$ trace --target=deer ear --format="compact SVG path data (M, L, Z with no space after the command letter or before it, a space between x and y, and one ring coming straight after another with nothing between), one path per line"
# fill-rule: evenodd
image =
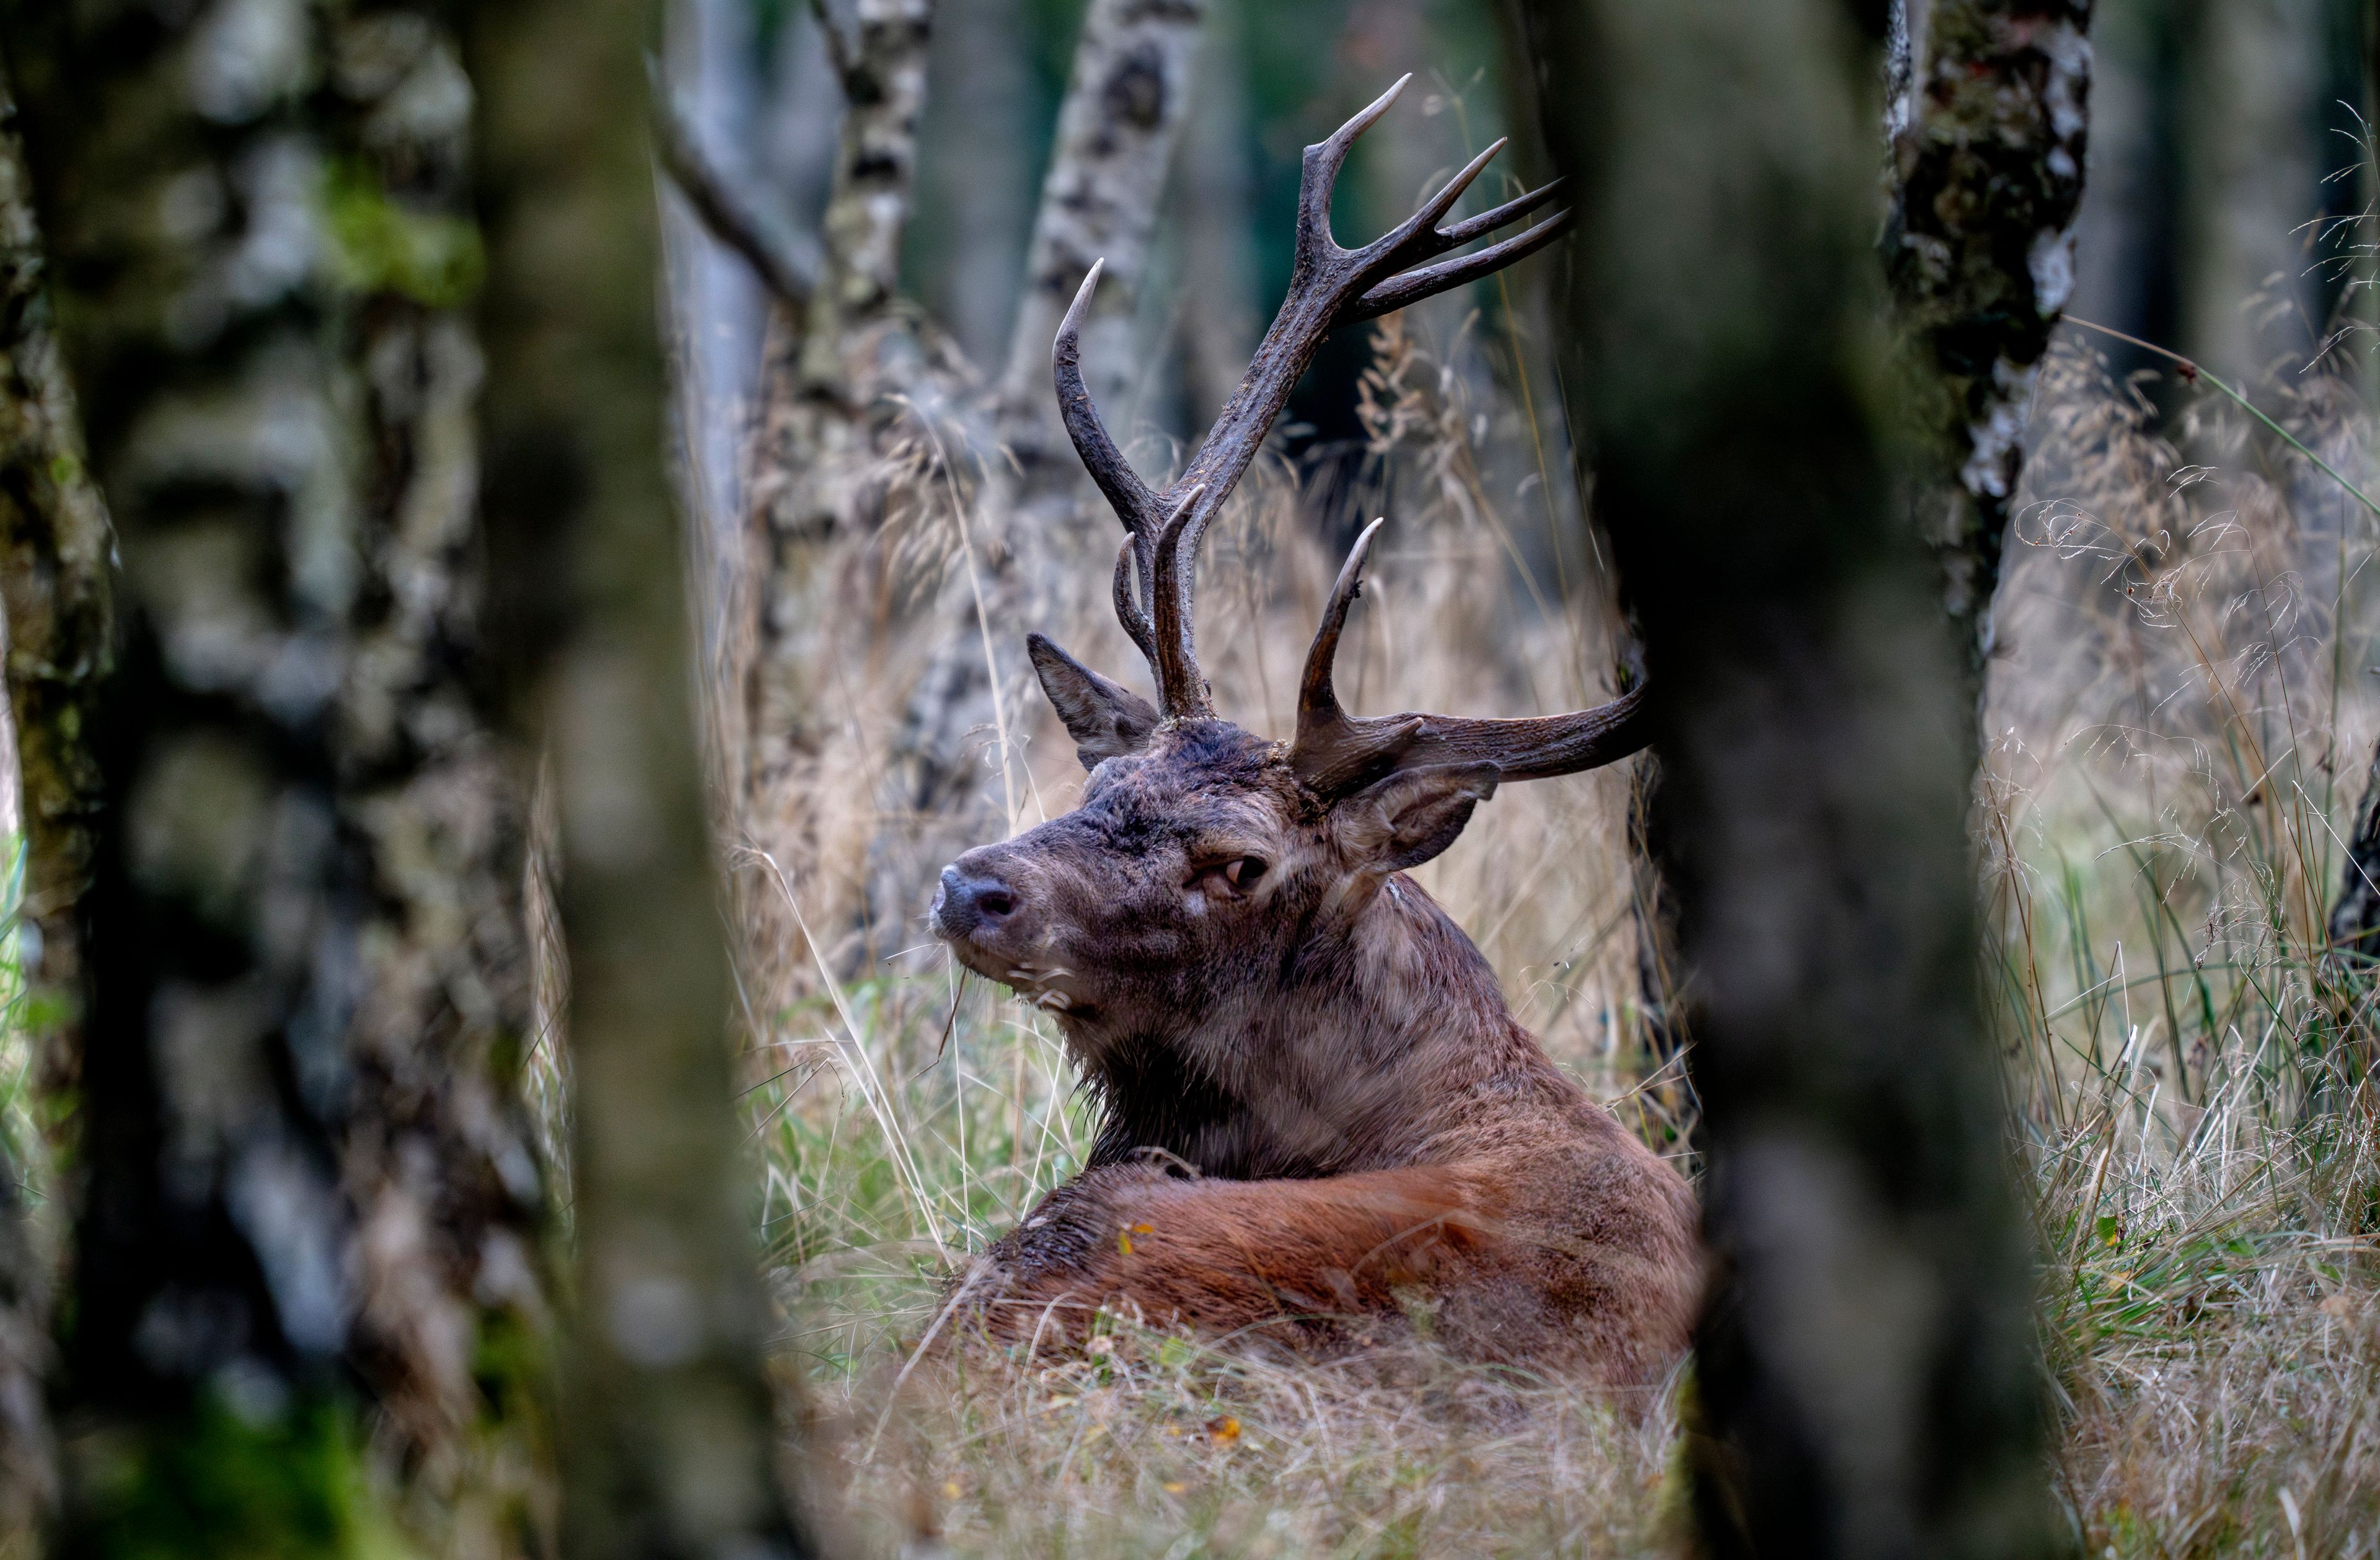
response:
M1045 636L1035 632L1027 637L1028 652L1043 689L1077 746L1077 756L1087 772L1105 759L1137 751L1160 722L1159 712L1145 700L1080 664Z
M1476 805L1495 794L1501 772L1492 762L1434 765L1396 773L1347 798L1338 809L1340 835L1350 855L1368 870L1383 872L1406 870L1428 861L1451 846L1466 825Z

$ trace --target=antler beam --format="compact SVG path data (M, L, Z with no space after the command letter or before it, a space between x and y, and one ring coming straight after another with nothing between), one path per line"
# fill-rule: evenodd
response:
M1652 735L1644 713L1648 686L1642 683L1619 699L1591 710L1548 717L1488 720L1410 713L1378 717L1350 717L1338 702L1333 683L1334 658L1349 608L1361 589L1363 565L1383 518L1373 521L1358 538L1338 577L1309 652L1300 687L1297 729L1288 761L1305 786L1324 797L1343 796L1398 771L1434 765L1486 762L1495 764L1504 780L1522 780L1572 774L1610 763L1645 748Z
M1116 603L1121 622L1152 664L1164 716L1182 719L1213 713L1196 660L1192 628L1196 555L1209 523L1254 459L1322 340L1337 326L1378 316L1492 273L1546 247L1568 226L1571 213L1562 211L1509 239L1448 261L1438 258L1546 206L1560 192L1559 180L1447 227L1438 225L1507 141L1499 140L1472 160L1396 228L1357 250L1343 249L1331 236L1330 212L1336 178L1355 139L1387 111L1412 79L1408 74L1324 141L1305 149L1295 258L1289 292L1235 391L1174 483L1154 492L1135 473L1099 419L1080 371L1079 328L1103 268L1094 263L1058 330L1051 359L1062 418L1084 464L1128 532L1117 564Z

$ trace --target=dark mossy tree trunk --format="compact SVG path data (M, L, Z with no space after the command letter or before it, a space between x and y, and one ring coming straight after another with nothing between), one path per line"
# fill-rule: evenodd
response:
M105 510L84 460L79 413L55 338L40 231L8 84L0 79L0 602L5 602L8 686L19 769L25 867L19 911L28 1030L37 1048L36 1086L52 1096L67 1086L79 1055L84 1004L82 907L91 864L101 781L87 742L97 693L111 660L112 537ZM0 1163L0 1546L25 1542L55 1506L56 1473L44 1399L52 1271L29 1225L25 1171L34 1144L1 1143Z
M1896 6L1896 63L1886 110L1893 172L1883 255L1912 353L1908 373L1935 469L1917 482L1922 524L1939 561L1943 603L1960 628L1978 683L1992 649L1991 609L2009 518L2021 472L2033 383L2075 281L2075 228L2083 189L2091 54L2091 0L1903 0Z
M1575 182L1582 220L1569 316L1592 371L1585 391L1599 508L1640 621L1660 713L1659 839L1691 980L1692 1074L1705 1113L1706 1225L1717 1278L1699 1332L1689 1448L1700 1542L1711 1555L2011 1556L2049 1554L2027 1235L2010 1187L1998 1080L1979 1018L1973 884L1963 824L1974 750L1972 713L1922 551L1897 514L1888 437L1882 294L1873 260L1876 53L1828 0L1545 0L1524 7L1554 152Z
M493 0L474 8L468 44L481 110L488 282L482 311L489 359L486 504L522 713L543 729L552 758L561 836L559 902L571 976L575 1292L565 1395L563 1549L573 1556L787 1557L812 1550L780 1485L762 1347L768 1314L751 1237L730 1081L724 948L693 718L685 577L664 458L664 384L658 325L656 202L645 131L647 0Z
M67 1359L67 1549L106 1554L166 1536L181 1554L260 1553L273 1531L304 1532L327 1554L382 1542L392 1526L439 1552L535 1553L544 1523L542 1188L513 1083L529 997L519 903L523 786L472 674L480 631L473 412L480 363L461 314L480 269L466 177L470 88L432 6L53 6L22 0L5 18L92 468L115 519L122 564L115 672L86 707L100 797L84 912L88 1013L78 1091L81 1188Z

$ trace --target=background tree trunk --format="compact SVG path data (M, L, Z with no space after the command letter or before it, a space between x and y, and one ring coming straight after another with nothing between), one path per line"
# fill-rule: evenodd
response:
M2036 372L2075 281L2075 228L2083 189L2090 67L2090 0L1936 0L1906 10L1907 83L1895 83L1887 108L1893 177L1883 254L1914 360L1910 367L1925 435L1942 468L1921 481L1917 503L1941 567L1943 601L1970 651L1980 701L1982 667L1992 652L1991 609L2009 518L2023 457L2025 423Z
M1105 260L1102 283L1082 330L1085 380L1094 401L1121 418L1135 364L1134 326L1162 194L1184 123L1206 0L1092 0L1077 46L1026 258L1025 281L989 421L999 457L987 462L976 518L934 612L932 657L909 702L887 776L907 816L879 831L871 854L869 915L880 935L900 935L923 911L936 874L949 858L1018 822L998 814L1026 789L1014 750L1028 678L1022 647L1026 628L1083 615L1064 608L1105 588L1121 532L1083 499L1090 485L1058 416L1050 360L1058 323L1094 262ZM1128 445L1135 430L1122 421L1115 431Z
M1882 365L1872 349L1867 91L1875 59L1820 0L1600 0L1525 9L1556 157L1578 182L1582 250L1569 316L1587 349L1598 504L1639 614L1660 700L1665 858L1692 983L1693 1074L1705 1115L1707 1234L1720 1274L1698 1334L1692 1461L1698 1527L1712 1554L2012 1555L2048 1553L2024 1225L2005 1182L1998 1086L1979 1021L1973 884L1962 823L1974 745L1948 636L1894 506L1882 435L1869 421Z
M491 362L488 507L523 680L549 726L562 828L560 904L571 973L577 1311L565 1384L564 1549L574 1556L770 1556L812 1552L779 1486L762 1346L766 1311L746 1216L746 1182L730 1097L725 962L689 697L687 606L662 453L663 384L656 321L656 213L641 116L623 107L643 102L643 0L516 0L476 8L469 44L482 110L490 273L484 310Z
M882 615L888 569L868 545L883 525L888 496L887 455L905 421L904 405L924 404L936 416L947 374L931 374L916 321L897 310L901 242L912 210L931 14L930 0L861 0L854 20L831 18L820 30L845 103L824 219L820 278L803 310L772 309L759 412L748 457L748 490L755 536L736 828L742 843L785 868L811 894L819 865L862 857L868 843L818 800L830 792L821 774L856 766L836 747L853 738L832 715L835 667L864 662L869 619ZM793 924L773 871L761 882L739 874L737 922L747 949L759 953L756 999L773 1004L803 959L804 934ZM820 927L860 919L813 892L808 914ZM822 875L856 882L856 864Z
M401 1521L432 1548L476 1554L534 1551L542 1519L540 1184L512 1079L528 1021L528 970L518 897L523 789L468 676L478 636L471 412L480 365L455 310L477 284L479 241L467 215L468 83L430 13L393 6L322 23L303 9L211 7L175 23L20 6L7 18L87 417L92 463L116 520L124 570L121 666L93 712L105 809L92 855L91 1008L81 1074L84 1174L71 1345L73 1542L105 1548L164 1524L190 1554L250 1548L273 1523L332 1523L344 1543L388 1519L368 1509L393 1488Z

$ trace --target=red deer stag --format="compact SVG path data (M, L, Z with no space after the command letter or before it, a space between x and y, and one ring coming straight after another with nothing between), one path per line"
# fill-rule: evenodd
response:
M1079 809L1011 840L969 851L942 872L933 923L963 965L1051 1009L1104 1118L1088 1165L984 1255L963 1279L957 1304L996 1337L1079 1338L1098 1306L1135 1309L1148 1320L1328 1347L1396 1329L1421 1308L1435 1335L1466 1354L1636 1384L1659 1374L1682 1349L1699 1277L1692 1197L1683 1181L1558 1069L1512 1014L1475 945L1404 871L1443 852L1500 782L1565 774L1615 762L1643 746L1642 689L1585 713L1523 720L1347 715L1332 689L1333 657L1374 531L1365 530L1337 579L1305 666L1294 740L1269 742L1216 716L1193 649L1193 571L1201 539L1327 333L1487 274L1550 242L1565 213L1469 256L1421 265L1549 202L1550 186L1442 229L1438 223L1503 142L1489 147L1392 233L1351 251L1331 239L1331 187L1351 144L1395 100L1402 81L1305 156L1295 267L1288 296L1217 424L1170 489L1154 493L1131 471L1087 398L1078 364L1077 327L1099 275L1094 265L1057 335L1052 360L1063 417L1078 452L1127 531L1113 578L1116 611L1155 675L1155 707L1034 634L1030 658L1090 774Z

